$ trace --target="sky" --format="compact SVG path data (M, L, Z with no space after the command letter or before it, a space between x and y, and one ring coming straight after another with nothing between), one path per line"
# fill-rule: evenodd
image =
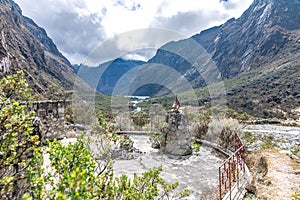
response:
M164 32L165 36L159 38L159 42L153 42L153 34L148 34L141 39L133 39L139 44L144 43L141 47L134 46L130 51L144 47L151 47L151 51L138 51L128 54L126 58L145 60L150 58L159 46L171 40L176 40L189 37L200 32L205 29L222 24L232 17L238 18L251 4L253 0L166 0L29 0L14 0L21 8L24 15L30 17L40 26L45 29L48 35L54 42L58 48L69 60L73 64L78 64L83 63L95 48L112 41L116 38L122 38L124 47L130 45L129 40L126 44L124 37L119 37L126 35L126 42L129 36L135 38L147 29L158 30L156 35L160 34ZM111 45L106 45L104 50L107 54L114 51L115 47L109 43ZM106 58L110 60L113 56Z

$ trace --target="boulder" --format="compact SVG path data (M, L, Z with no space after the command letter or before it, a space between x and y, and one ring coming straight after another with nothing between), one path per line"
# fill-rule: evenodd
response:
M255 168L258 175L262 177L266 176L268 172L268 164L266 158L263 156L261 156L257 163L256 162Z

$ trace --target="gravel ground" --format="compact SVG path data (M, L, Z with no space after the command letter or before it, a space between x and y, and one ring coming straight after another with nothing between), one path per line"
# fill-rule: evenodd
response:
M300 195L300 151L294 154L292 153L294 148L300 148L300 127L295 127L271 125L248 125L242 130L245 132L250 132L255 140L251 142L247 141L246 148L249 156L254 163L258 161L261 156L266 158L268 165L268 172L266 176L261 179L266 181L260 181L257 178L255 185L257 189L257 193L253 196L248 196L243 199L246 200L254 199L281 200L291 200L293 195L296 194ZM252 173L255 174L255 168L252 167ZM264 143L266 147L276 147L274 148L263 148Z

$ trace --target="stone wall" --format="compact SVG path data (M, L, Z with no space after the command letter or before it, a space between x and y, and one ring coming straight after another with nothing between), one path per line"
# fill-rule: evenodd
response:
M41 135L43 142L46 138L47 139L53 140L54 138L59 139L61 139L65 137L66 130L64 115L65 107L70 104L70 102L61 100L47 100L43 101L36 101L29 105L27 111L34 111L35 113L34 123L35 127L35 131L39 133Z
M162 129L163 138L162 139L160 148L162 152L173 155L184 156L192 154L192 150L191 146L192 138L190 133L189 132L186 119L183 112L179 110L173 110L175 111L171 111L166 114L166 124Z

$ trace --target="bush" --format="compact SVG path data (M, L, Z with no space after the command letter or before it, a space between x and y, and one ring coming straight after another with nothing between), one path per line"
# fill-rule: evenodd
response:
M72 114L72 118L71 122L75 123L76 124L93 125L97 120L97 118L95 115L95 105L90 101L86 99L80 97L74 94L72 102L72 107L69 114Z
M29 100L30 90L24 78L24 73L20 71L13 75L8 76L0 81L0 124L0 193L1 199L20 199L24 193L28 190L28 186L25 181L28 174L28 166L31 162L30 158L33 156L33 152L40 146L40 136L33 133L34 128L32 122L33 112L29 113L25 113L26 105L21 105L21 101Z
M64 117L67 123L68 122L72 124L74 124L74 120L72 107L69 106L65 108Z
M151 134L149 138L149 139L151 143L152 148L160 149L159 148L161 147L161 143L163 136L163 134L159 132L157 132L152 134Z
M147 113L146 113L142 111L141 112L133 113L131 117L134 123L135 124L142 127L145 126L145 125L150 123L150 119Z
M200 123L194 124L192 127L192 132L194 133L195 139L198 139L203 140L205 137L207 133L208 129L208 124L201 122Z
M76 143L70 143L66 146L63 146L60 142L56 141L49 143L49 148L47 152L50 158L50 164L44 164L42 169L38 172L32 170L28 180L31 186L30 191L24 197L24 199L95 199L139 199L150 200L156 197L163 199L169 196L169 193L177 187L178 183L170 184L166 184L164 180L160 177L160 172L162 171L162 167L157 167L145 172L140 176L134 174L134 179L129 179L126 175L114 176L111 162L108 162L104 167L102 161L96 161L91 154L87 145L81 137ZM35 160L39 160L42 161L41 154L36 154Z
M230 119L224 118L226 119L215 119L215 118L211 120L206 138L206 140L216 143L227 149L234 150L234 144L235 134L240 134L241 130L241 126L237 120L229 118Z
M199 116L198 118L199 122L193 125L192 128L192 132L194 133L195 139L204 139L207 133L210 121L211 121L211 109L209 110L203 111Z
M295 193L291 196L291 200L300 200L300 193Z
M251 118L252 117L248 114L244 112L242 113L237 115L236 118L238 120L241 122L245 122Z

